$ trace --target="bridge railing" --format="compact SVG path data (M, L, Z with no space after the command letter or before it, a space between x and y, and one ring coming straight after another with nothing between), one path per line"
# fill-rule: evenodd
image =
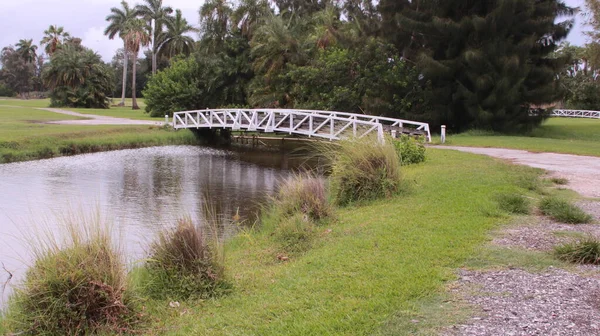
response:
M566 117L587 118L595 118L600 119L600 111L580 110L555 109L550 115L550 116L559 117Z
M383 125L380 123L338 116L331 114L323 114L294 110L260 109L218 109L214 110L202 110L178 112L174 113L173 124L174 129L187 128L229 128L233 130L243 130L254 131L261 130L267 132L286 132L290 134L301 134L310 137L318 137L333 140L339 140L350 134L354 137L361 138L370 134L375 134L380 141L384 141Z

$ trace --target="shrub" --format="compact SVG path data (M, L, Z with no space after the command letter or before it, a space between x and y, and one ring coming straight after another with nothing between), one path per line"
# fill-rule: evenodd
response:
M557 178L555 177L550 179L551 182L557 185L564 185L568 184L568 179L564 178Z
M159 232L157 238L150 248L150 258L147 262L143 289L150 297L160 299L168 298L173 299L205 298L217 296L227 289L227 285L224 279L224 268L219 244L208 242L202 228L198 227L189 219L180 219L176 228Z
M389 197L399 191L402 180L400 162L395 148L390 138L383 143L374 138L365 138L358 140L339 141L339 146L322 145L322 153L331 161L331 188L336 203L340 205L347 205L352 202Z
M135 300L127 285L125 268L121 252L113 243L108 228L100 226L99 221L83 220L80 225L74 222L68 222L65 242L59 243L49 234L47 242L38 237L34 242L35 263L27 272L23 283L9 300L9 320L16 330L25 335L77 335L103 333L118 334L130 332L137 320Z
M513 193L504 193L496 196L496 201L500 209L506 212L514 214L530 214L530 204L526 197L522 195Z
M549 216L554 219L561 222L573 224L588 223L592 221L592 216L586 213L581 209L565 200L563 200L553 197L545 197L540 204L540 209L544 215Z
M406 135L402 135L398 138L393 140L393 143L399 156L401 160L402 165L407 165L419 163L425 161L426 157L426 149L423 142L424 140L420 138L419 139Z
M303 215L297 212L295 215L280 220L274 231L273 236L275 240L281 245L282 252L289 253L300 253L306 251L311 247L316 236L316 229L315 224Z
M555 256L561 260L582 264L593 264L597 265L600 264L600 241L591 237L585 239L585 240L573 243L565 244L561 246L555 247L554 252Z
M279 191L274 201L274 205L284 217L289 217L299 213L304 215L309 219L313 221L318 222L330 217L333 211L329 201L324 179L313 175L309 173L297 174L287 178L281 183Z

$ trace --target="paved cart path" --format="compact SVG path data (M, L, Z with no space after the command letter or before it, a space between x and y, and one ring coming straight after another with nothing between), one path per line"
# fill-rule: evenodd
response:
M55 108L37 108L41 110L69 115L78 117L87 118L82 120L66 120L50 121L46 123L53 124L85 125L149 125L160 126L164 125L164 122L145 120L138 120L123 118L105 116L90 114L86 114Z
M566 178L569 182L568 187L574 190L583 196L588 197L600 198L600 157L595 157L565 154L549 153L537 153L521 150L494 148L460 147L456 146L433 146L431 147L442 149L448 149L485 155L508 160L515 163L543 169L549 171L553 177L559 177Z

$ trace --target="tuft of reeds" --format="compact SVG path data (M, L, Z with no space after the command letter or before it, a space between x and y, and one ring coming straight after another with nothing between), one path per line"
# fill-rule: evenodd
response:
M390 197L400 190L402 180L400 159L394 146L390 139L384 142L380 142L375 138L366 137L361 139L343 141L339 142L339 146L323 146L325 156L330 158L331 164L331 176L332 192L337 205L347 205L354 202Z
M555 220L565 223L574 224L590 223L593 219L593 217L585 212L580 208L573 204L565 200L554 197L544 197L540 203L540 209L543 214L549 216Z
M552 177L554 178L550 178L550 182L551 182L557 185L564 185L568 184L568 179L564 178Z
M554 253L557 258L561 260L581 264L592 264L596 265L600 264L600 241L592 237L589 237L584 240L578 242L565 244L554 248Z
M150 256L146 264L142 288L148 296L158 299L166 298L179 300L214 297L221 294L227 290L228 286L224 278L224 263L222 259L221 245L217 243L218 238L208 239L202 228L194 224L190 218L179 219L176 228L160 231L150 248Z
M530 213L530 203L526 197L520 194L514 193L502 193L495 196L499 208L503 211L513 214L525 215Z
M325 179L310 173L306 172L292 175L281 182L276 198L273 201L273 205L278 213L285 217L289 217L299 213L305 215L310 221L319 222L331 217L333 212L328 195Z
M15 291L9 300L8 315L9 322L20 335L76 335L106 333L111 334L120 334L132 332L139 319L135 297L128 288L125 264L122 251L112 238L110 227L101 222L99 215L93 218L71 216L66 219L64 234L60 240L51 234L45 235L39 234L32 239L35 262L27 271L24 281Z

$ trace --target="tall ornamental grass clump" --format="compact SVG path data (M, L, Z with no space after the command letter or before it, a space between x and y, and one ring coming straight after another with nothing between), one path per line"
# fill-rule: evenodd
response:
M35 262L27 271L24 281L15 291L9 300L7 320L17 335L77 335L100 334L121 334L133 332L138 319L136 300L128 286L122 251L113 241L108 227L100 223L100 219L89 219L71 218L67 220L64 240L59 242L52 234L34 237L33 242Z
M150 297L157 299L175 299L179 300L214 297L226 291L228 287L224 277L224 263L222 249L217 238L208 239L202 228L196 225L189 218L179 219L176 228L160 231L150 248L150 256L145 267L142 289Z
M385 142L379 141L374 137L366 137L361 139L340 141L339 146L333 145L322 146L322 153L331 161L331 190L336 203L343 206L355 202L389 197L398 192L402 184L401 163L392 139L387 138Z
M289 254L300 253L309 249L312 245L317 232L317 226L326 222L333 217L333 207L330 200L325 179L307 172L292 175L281 182L278 192L263 213L262 221L265 229L272 234L273 239L278 242L282 253Z
M565 244L561 246L555 247L554 252L555 256L560 259L566 261L581 264L589 264L600 265L600 241L592 237L589 237L581 241Z
M540 204L540 209L543 214L563 223L576 224L590 223L593 219L593 217L575 205L565 200L554 197L544 197Z
M495 198L498 205L501 210L513 214L522 215L526 215L531 212L530 203L528 199L523 195L515 193L503 193L501 194L497 194Z
M332 216L333 210L328 195L325 179L309 173L302 173L300 174L295 174L287 178L280 184L278 193L273 203L282 216L289 217L297 214L301 214L305 216L310 220L316 222L322 221Z

